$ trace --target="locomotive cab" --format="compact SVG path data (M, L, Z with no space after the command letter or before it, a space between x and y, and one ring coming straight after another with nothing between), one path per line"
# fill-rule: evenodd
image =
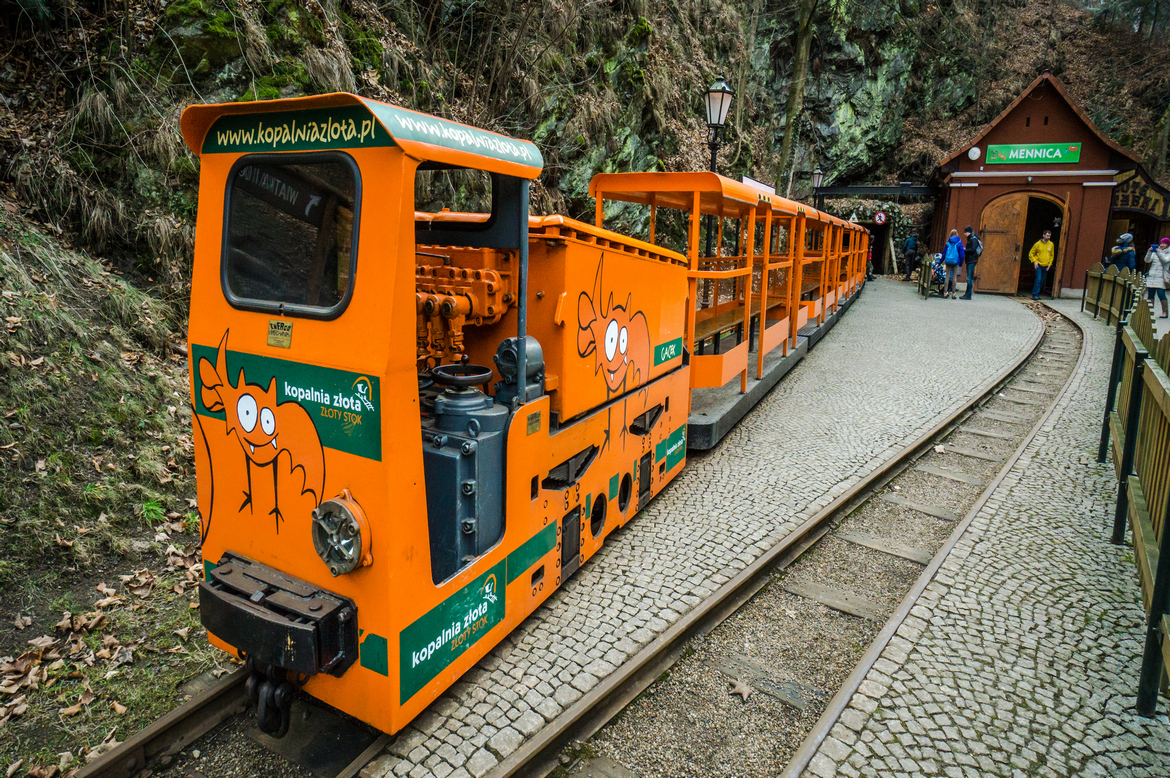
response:
M291 698L299 689L387 732L398 731L540 604L683 467L690 381L683 340L687 302L686 258L678 254L561 216L529 216L529 182L541 171L542 157L529 143L349 95L188 108L182 119L183 136L202 161L189 334L191 394L205 579L200 588L201 617L215 644L247 660L259 728L284 735ZM437 202L468 176L482 182L477 209L458 197L447 210Z

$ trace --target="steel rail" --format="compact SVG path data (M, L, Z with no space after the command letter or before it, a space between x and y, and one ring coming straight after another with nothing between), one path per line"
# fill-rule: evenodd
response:
M1082 334L1080 355L1063 386L1038 420L985 489L965 516L922 572L857 664L850 675L834 696L783 772L780 778L799 778L849 703L855 693L894 635L976 516L985 505L1063 399L1086 358L1085 331L1081 324L1062 312L1046 305L1074 325Z
M210 687L160 718L113 749L82 768L75 778L130 778L147 768L151 763L164 756L173 755L209 731L230 716L244 709L247 701L244 686L248 674L245 668L241 667L213 681Z
M847 515L929 450L936 440L949 434L1018 374L1036 356L1048 328L1042 323L1039 333L1023 357L977 388L975 395L803 523L618 668L524 745L487 774L487 778L504 778L515 775L545 776L557 766L559 752L573 740L584 740L595 733L677 661L689 639L710 631L740 608L768 583L768 574L791 564L832 529L836 518Z

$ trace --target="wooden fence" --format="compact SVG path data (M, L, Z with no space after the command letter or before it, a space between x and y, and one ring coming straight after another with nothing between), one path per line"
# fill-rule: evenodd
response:
M1170 507L1170 364L1170 336L1156 340L1152 311L1145 300L1138 300L1131 311L1111 311L1120 316L1098 459L1104 463L1107 448L1119 481L1112 539L1115 544L1124 543L1126 523L1132 528L1135 561L1147 617L1146 643L1137 695L1137 709L1144 716L1154 716L1159 685L1166 666L1170 665L1170 641L1164 639L1170 628L1170 532L1164 531Z
M1087 311L1093 314L1095 318L1104 317L1107 323L1119 322L1125 312L1132 308L1144 285L1142 274L1126 269L1121 271L1116 265L1110 265L1107 270L1101 263L1095 263L1086 273L1086 281L1082 297L1082 311Z

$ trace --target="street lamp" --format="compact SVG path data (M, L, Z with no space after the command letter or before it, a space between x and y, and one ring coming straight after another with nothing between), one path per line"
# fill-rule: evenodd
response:
M716 172L717 153L720 143L720 132L724 127L734 93L721 75L709 88L705 95L705 101L707 121L710 134L708 144L712 154L711 161L711 171Z
M720 144L720 131L724 128L734 92L726 82L722 75L709 87L704 97L709 134L708 145L711 152L710 170L717 173L717 155ZM706 245L705 256L711 257L712 248L713 218L709 215L706 220Z
M813 172L811 176L811 181L813 188L814 202L814 206L819 210L823 208L823 200L820 194L820 190L824 177L823 171L818 167Z

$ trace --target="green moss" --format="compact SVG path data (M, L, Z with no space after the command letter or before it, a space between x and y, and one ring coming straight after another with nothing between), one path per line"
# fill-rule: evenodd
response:
M190 21L207 17L209 13L207 6L203 0L177 0L168 6L164 15L164 21L169 25L183 24Z
M639 17L629 32L627 36L628 41L633 44L638 44L648 41L653 32L653 30L648 20L643 17Z

